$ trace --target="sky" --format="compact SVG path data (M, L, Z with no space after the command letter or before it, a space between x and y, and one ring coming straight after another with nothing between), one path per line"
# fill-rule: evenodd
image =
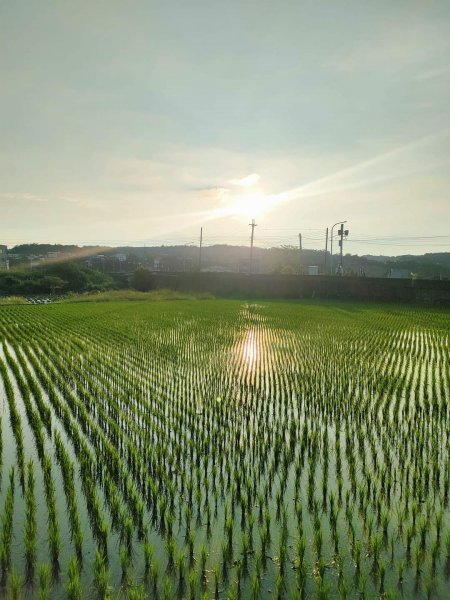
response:
M326 228L345 220L349 233L344 252L379 255L450 251L450 1L294 1L240 0L88 1L2 0L0 7L0 243L51 242L122 245L197 244L201 226L205 243L248 243L252 218L256 218L255 243L264 247L296 243L301 232L304 248L324 248Z

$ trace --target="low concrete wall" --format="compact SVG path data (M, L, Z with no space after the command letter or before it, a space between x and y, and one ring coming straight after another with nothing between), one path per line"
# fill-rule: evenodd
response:
M282 298L288 299L305 298L315 298L387 302L401 302L406 303L415 302L435 305L450 306L450 281L391 279L351 277L277 275L257 274L252 275L232 273L162 273L153 275L152 288L168 288L181 291L208 292L218 296L227 297Z

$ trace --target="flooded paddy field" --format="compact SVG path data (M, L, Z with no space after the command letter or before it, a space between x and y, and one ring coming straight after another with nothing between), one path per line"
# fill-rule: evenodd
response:
M175 300L171 301L0 306L0 597L31 598L408 598L447 598L450 587L450 425L449 312L414 307L298 302L259 302L208 300Z

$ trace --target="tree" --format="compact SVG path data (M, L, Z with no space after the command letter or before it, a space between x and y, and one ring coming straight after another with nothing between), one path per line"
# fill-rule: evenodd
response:
M131 283L133 288L139 291L148 291L154 288L154 279L150 271L144 268L140 267L135 270L132 276Z
M59 277L64 280L67 284L66 288L69 290L79 292L85 290L88 284L88 275L79 265L73 262L60 262L47 267L45 272L49 275Z
M49 293L54 294L58 291L61 291L68 283L58 276L46 275L36 281L36 285L39 287L39 291L41 291L45 293Z

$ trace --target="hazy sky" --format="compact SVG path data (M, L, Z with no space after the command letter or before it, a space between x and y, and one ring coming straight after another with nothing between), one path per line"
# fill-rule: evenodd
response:
M113 244L195 242L202 224L206 243L223 242L236 243L248 240L250 217L257 218L256 242L262 245L294 243L302 231L305 247L322 248L325 228L344 218L351 233L345 251L378 254L438 251L450 251L450 1L379 1L202 0L122 2L3 0L0 4L0 240L10 245L24 241L100 242Z

